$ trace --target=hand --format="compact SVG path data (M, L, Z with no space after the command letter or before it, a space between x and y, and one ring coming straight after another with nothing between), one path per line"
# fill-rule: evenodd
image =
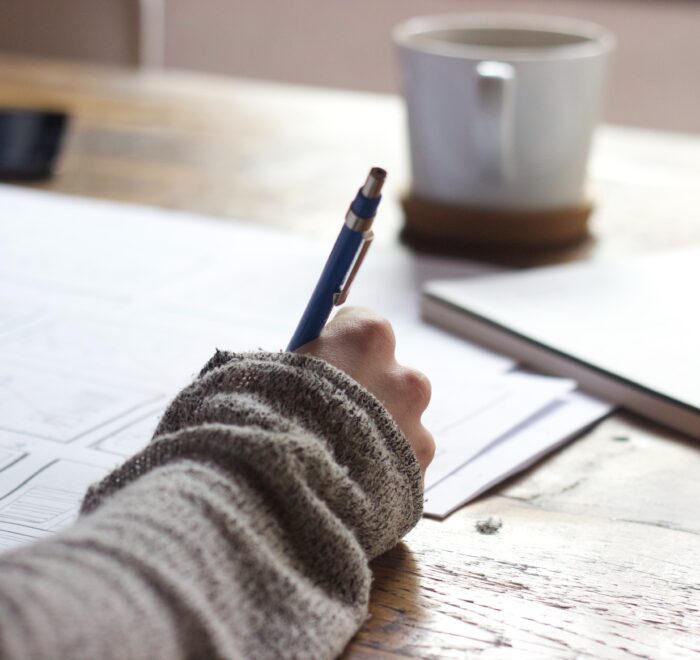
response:
M435 444L432 435L422 424L420 419L431 398L431 386L426 376L419 371L399 365L395 358L395 338L393 330L389 322L368 309L353 307L344 307L325 327L319 338L300 347L296 352L321 358L345 372L376 396L384 405L405 435L414 450L423 475L435 452Z

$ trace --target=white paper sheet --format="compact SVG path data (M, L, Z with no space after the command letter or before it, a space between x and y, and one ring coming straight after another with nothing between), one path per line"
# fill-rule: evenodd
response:
M436 454L426 473L425 482L427 489L436 484L463 465L509 431L527 420L576 386L574 381L513 372L495 377L477 378L470 384L452 392L429 413L428 421L436 431Z
M157 391L144 389L140 385L109 382L99 373L93 379L71 371L67 365L61 370L47 369L21 362L0 361L0 429L18 434L64 443L72 442L93 429L164 397Z
M73 519L85 488L147 443L168 401L199 369L216 348L234 350L281 349L289 338L331 246L298 236L237 223L0 186L0 547L8 547L53 531ZM433 383L433 401L424 421L435 431L440 448L433 473L447 475L446 464L457 468L572 385L563 381L510 373L514 362L421 323L418 310L421 284L429 278L478 275L495 269L477 264L416 256L402 248L372 249L353 288L350 302L374 308L392 321L396 330L398 360L426 371ZM488 477L495 483L509 468L491 462Z
M558 399L523 424L501 437L498 441L441 481L425 491L424 514L442 518L505 479L525 469L581 432L611 412L611 405L578 392L572 392Z
M0 431L0 551L40 538L70 524L76 517L84 494L89 485L105 476L122 460L118 457L102 452L44 441L35 438L18 436Z

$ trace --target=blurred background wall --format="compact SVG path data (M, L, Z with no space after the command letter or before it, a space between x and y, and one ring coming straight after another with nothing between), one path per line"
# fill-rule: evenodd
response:
M397 91L397 78L390 38L391 27L408 16L431 13L486 11L514 11L568 15L596 21L614 30L619 40L604 111L604 119L611 122L678 131L700 132L700 2L691 0L0 0L0 51L146 66L164 66L316 85L375 91Z

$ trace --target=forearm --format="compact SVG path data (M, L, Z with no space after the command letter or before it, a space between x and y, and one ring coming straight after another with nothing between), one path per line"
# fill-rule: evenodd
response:
M419 476L409 447L377 401L348 379L324 364L295 356L264 356L228 359L219 354L202 378L180 395L163 419L156 442L91 492L85 506L91 512L71 531L1 560L0 586L4 655L19 657L271 657L330 657L340 652L366 615L370 578L366 561L394 544L419 518L421 498Z

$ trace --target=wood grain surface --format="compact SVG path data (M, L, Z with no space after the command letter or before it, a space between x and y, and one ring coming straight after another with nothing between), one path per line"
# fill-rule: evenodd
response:
M663 658L700 657L700 446L627 414L616 414L556 455L441 522L424 519L399 547L375 561L371 616L345 653L345 658L394 657L449 658ZM377 234L381 242L395 241L401 225L400 194L407 189L408 174L403 109L395 97L312 89L178 73L143 73L2 56L0 60L0 105L60 107L71 112L72 124L57 177L37 188L236 218L331 238L348 202L348 184L362 177L370 164L380 164L391 172ZM591 164L591 194L597 205L588 242L556 254L522 255L522 264L574 259L614 259L622 255L700 242L700 138L604 126L599 132ZM477 533L475 523L490 516L500 517L503 526L493 536Z

